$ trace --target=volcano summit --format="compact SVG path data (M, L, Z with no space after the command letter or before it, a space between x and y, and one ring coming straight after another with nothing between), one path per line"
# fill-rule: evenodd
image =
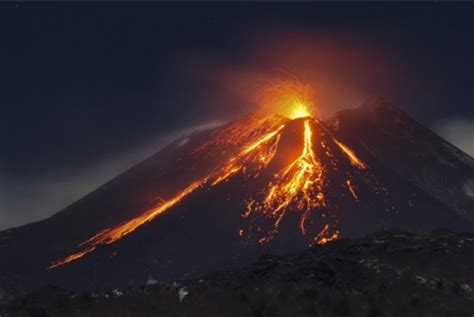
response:
M393 227L415 230L428 230L441 227L455 230L474 231L473 199L463 192L463 185L474 178L474 160L426 129L386 102L378 100L352 110L346 110L325 121L314 118L301 104L288 116L277 114L255 114L230 123L222 127L192 135L187 142L177 140L152 157L122 174L64 210L43 221L0 233L0 269L6 290L13 293L33 289L50 283L75 289L142 284L151 276L164 280L193 276L243 265L266 253L283 254L300 250L316 244L324 244L339 238L363 235L382 228Z

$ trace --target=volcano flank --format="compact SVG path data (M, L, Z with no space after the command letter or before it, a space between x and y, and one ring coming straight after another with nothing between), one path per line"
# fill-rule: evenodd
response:
M474 162L471 158L384 101L377 100L352 110L346 110L325 121L311 117L300 111L298 117L290 118L276 114L247 116L216 129L191 135L185 144L179 139L153 156L117 177L82 199L46 220L0 233L0 272L5 290L11 293L22 292L50 284L76 289L84 289L142 284L151 276L164 280L197 276L211 272L241 266L266 253L285 254L346 237L354 237L391 227L422 231L441 227L459 231L474 231L474 202L463 191L463 185L474 178Z

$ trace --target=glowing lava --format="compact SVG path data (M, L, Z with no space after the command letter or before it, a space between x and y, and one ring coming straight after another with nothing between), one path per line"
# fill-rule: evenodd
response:
M282 125L274 131L273 131L264 135L258 139L244 147L242 151L236 156L230 159L226 165L215 173L214 178L211 184L213 186L218 184L227 179L231 176L242 170L248 162L253 162L257 164L258 168L264 168L272 159L276 152L279 139L279 132L285 127Z
M326 224L322 230L318 233L314 239L315 243L321 244L325 244L333 240L337 239L339 235L339 231L337 230L331 234L329 234L329 229L330 229L329 225Z
M269 82L263 90L259 98L260 105L261 105L263 114L278 114L286 117L290 119L294 119L306 117L317 117L318 115L317 110L314 104L314 93L312 89L309 85L303 83L296 79L281 79Z
M262 244L272 240L279 230L280 224L289 211L299 213L299 229L304 236L308 235L314 243L324 244L339 237L339 231L336 224L325 220L329 203L336 195L327 192L326 171L330 168L337 171L337 157L332 149L339 148L342 154L349 159L351 165L359 169L366 169L367 165L358 158L354 151L334 138L321 122L310 117L312 113L304 90L288 93L286 85L293 85L287 83L277 87L277 92L284 95L279 100L287 118L302 118L301 152L292 162L282 167L275 163L273 168L278 168L269 178L259 177L276 155L280 141L288 119L277 116L252 117L246 123L238 122L217 130L200 146L193 151L191 155L204 155L211 149L220 151L226 148L232 149L235 154L222 164L218 165L208 174L182 188L179 192L138 216L123 222L113 227L102 230L78 245L75 253L50 264L49 270L81 258L97 249L101 245L109 245L128 235L178 204L193 192L205 187L209 189L222 183L241 173L246 176L245 182L264 181L264 186L256 193L250 193L246 202L246 207L242 216L246 219L262 218L270 224L270 230L267 232L258 227L259 237L258 242ZM345 184L355 201L360 200L351 179L346 179ZM317 157L316 150L317 146L333 161L329 164ZM318 216L317 230L308 229L307 221L314 228L314 216ZM237 234L242 237L245 231L241 228ZM246 234L251 234L252 230L245 230Z
M300 156L275 176L269 185L262 201L254 199L250 199L247 204L246 218L254 212L261 212L269 215L275 219L274 230L266 237L259 239L261 243L269 241L278 230L279 225L288 210L290 206L302 212L300 224L300 228L303 234L306 234L305 225L304 223L308 215L307 213L311 210L325 205L323 191L323 167L316 157L313 148L313 133L311 128L310 119L304 120L304 142L302 151Z
M130 220L124 222L114 227L107 229L101 231L87 240L78 245L83 249L61 260L53 262L48 268L51 269L72 261L76 260L95 250L99 244L110 244L122 238L135 230L142 225L152 220L159 215L175 205L192 192L204 184L207 180L205 177L203 180L194 182L187 187L172 198L159 204L158 206L149 210L143 214Z
M347 156L349 158L350 162L353 166L355 166L360 169L365 169L367 168L366 164L359 159L354 152L345 145L335 139L332 139Z
M278 133L285 127L282 125L275 130L260 137L245 146L238 156L234 157L225 165L214 172L198 181L193 182L184 189L168 200L164 200L157 206L147 211L141 215L126 221L114 227L107 229L101 231L87 240L78 245L79 251L72 254L61 260L53 262L48 268L52 269L67 263L78 259L92 252L100 245L108 245L122 238L169 209L178 203L191 193L209 182L213 186L225 180L242 169L247 162L255 162L259 163L261 167L266 165L273 157L279 137ZM278 140L266 147L270 140Z
M301 118L308 117L311 115L309 109L308 111L308 107L304 104L300 102L295 102L290 108L290 110L288 116L291 119Z
M350 180L347 180L346 183L349 190L351 194L354 198L355 199L358 201L359 199L353 186Z

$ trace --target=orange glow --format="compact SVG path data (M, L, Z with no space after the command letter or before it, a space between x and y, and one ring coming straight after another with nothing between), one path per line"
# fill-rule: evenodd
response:
M335 139L333 139L334 141L339 147L347 156L349 158L350 162L353 166L355 166L360 169L364 169L367 168L366 164L359 159L355 154L353 151L343 144Z
M108 245L122 238L169 209L178 203L191 193L204 185L210 181L212 185L216 185L238 172L244 167L246 162L259 162L261 166L265 166L273 157L276 151L276 145L279 139L278 133L283 129L284 125L280 125L277 129L258 138L254 141L245 146L238 156L234 157L225 165L214 172L198 181L193 182L171 199L162 201L158 206L147 211L141 215L126 221L114 227L100 231L95 235L83 242L77 247L81 250L74 253L61 260L55 261L47 269L52 269L67 263L78 259L94 251L100 245ZM266 147L262 147L273 139L274 143ZM255 151L258 152L251 157L249 155Z
M242 151L236 156L230 159L228 163L215 173L213 182L210 184L213 186L218 184L227 179L231 176L242 170L249 161L257 163L260 168L265 167L273 158L276 152L276 148L279 141L279 132L285 127L282 125L275 130L266 134L244 147ZM249 154L254 154L253 157L249 157ZM273 144L269 142L273 140ZM254 150L257 152L255 156Z
M259 139L245 147L241 153L241 155L243 155L247 154L260 146L261 144L266 142L271 139L284 128L284 125L281 125L278 129L265 135Z
M130 220L124 222L114 227L100 231L95 235L79 245L79 248L83 248L83 249L61 260L52 263L48 268L51 269L55 268L64 264L78 259L95 250L99 244L110 244L122 238L135 230L139 227L148 222L175 205L192 192L203 185L207 181L207 177L202 180L194 182L187 187L172 198L166 201L164 201L156 207L149 210L143 214Z
M352 185L350 180L347 180L346 183L350 192L354 198L355 199L358 201L358 197L353 186L354 185Z
M306 105L299 102L295 102L292 106L289 111L288 117L291 119L302 118L311 116L307 106Z
M96 246L91 246L81 251L68 256L65 258L61 260L55 261L47 267L49 268L47 269L53 269L60 266L78 259L81 258L89 253L90 253L96 249Z
M331 193L325 192L329 180L325 178L325 172L331 168L337 171L337 157L331 152L333 148L330 135L320 121L312 118L311 100L297 89L293 92L286 91L286 85L293 87L294 83L285 83L277 89L277 108L282 105L290 106L282 108L289 118L305 118L294 125L301 127L301 151L295 159L281 168L280 162L271 166L279 169L259 179L264 181L257 193L249 193L245 202L245 210L242 216L249 219L252 228L255 218L263 218L271 228L265 231L261 226L256 230L260 236L254 240L261 244L271 241L278 232L281 223L288 212L299 212L299 229L303 235L310 235L311 243L324 244L339 237L339 232L328 219L326 211L331 207ZM201 156L213 151L226 149L227 160L219 164L206 175L190 183L172 196L162 200L159 204L137 216L112 227L102 230L78 245L75 252L60 260L51 263L48 268L52 269L81 258L97 249L101 245L109 245L131 233L177 205L192 193L204 187L209 189L231 179L234 176L240 173L245 176L245 182L256 179L275 157L286 124L289 120L277 115L262 117L256 116L230 124L211 133L210 137L192 151L191 155ZM333 137L334 142L357 169L367 169L366 164L359 159L353 151ZM322 221L323 229L315 235L311 231L315 213ZM345 184L354 198L358 200L356 189L348 178ZM320 146L324 155L332 160L330 164L318 158L316 149ZM245 235L251 236L253 230L239 229L237 234L241 237Z
M263 91L259 99L264 113L278 114L291 119L319 116L314 103L314 93L310 86L303 83L295 79L288 79L284 80L279 80L271 81Z
M339 235L339 231L337 230L331 234L328 232L330 232L329 228L330 229L329 225L326 224L322 230L318 233L314 239L315 243L320 244L325 244L333 240L337 239Z
M303 144L303 148L299 157L276 175L267 188L262 201L252 198L247 203L247 210L245 214L247 217L254 212L261 212L275 219L274 226L274 230L267 236L260 239L259 243L264 243L270 241L274 233L278 231L279 225L289 208L291 207L304 213L300 219L300 229L303 234L306 234L305 225L305 221L311 209L325 206L324 195L322 191L324 183L323 180L323 168L316 156L313 149L313 135L310 120L308 119L304 121Z
M339 231L337 231L328 237L322 237L319 241L318 239L317 244L325 244L333 240L335 240L337 239L339 235Z

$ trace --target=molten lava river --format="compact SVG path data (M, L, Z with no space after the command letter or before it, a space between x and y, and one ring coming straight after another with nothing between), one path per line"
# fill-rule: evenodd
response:
M298 122L296 133L300 134L297 148L299 152L275 172L271 173L266 185L242 202L242 217L249 220L251 225L247 229L236 228L238 235L242 238L247 237L253 233L257 233L256 243L265 244L272 240L279 232L280 225L288 213L297 214L299 224L297 229L304 235L311 238L312 243L323 244L338 238L340 232L336 221L330 219L326 214L329 205L334 205L331 200L339 195L346 195L355 201L359 201L359 194L352 176L369 168L358 156L354 150L335 138L322 122L312 117L310 112L305 110L301 102L296 102L289 114L256 116L247 123L238 122L213 131L208 141L195 151L198 153L210 147L220 146L223 142L239 145L240 149L232 157L203 177L183 186L174 196L161 200L159 204L136 217L125 221L115 226L98 232L78 245L75 252L50 264L49 270L79 259L94 251L100 245L109 245L130 234L146 223L153 220L182 202L191 193L204 189L211 189L222 184L238 174L245 175L247 179L255 179L265 171L277 156L283 134L292 123ZM335 195L328 195L327 188L328 179L327 174L329 170L337 172L340 164L350 167L350 172L345 171L338 185L342 193ZM266 219L267 226L263 228L252 222L254 218ZM308 229L308 223L314 224L313 215L318 215L317 231Z

